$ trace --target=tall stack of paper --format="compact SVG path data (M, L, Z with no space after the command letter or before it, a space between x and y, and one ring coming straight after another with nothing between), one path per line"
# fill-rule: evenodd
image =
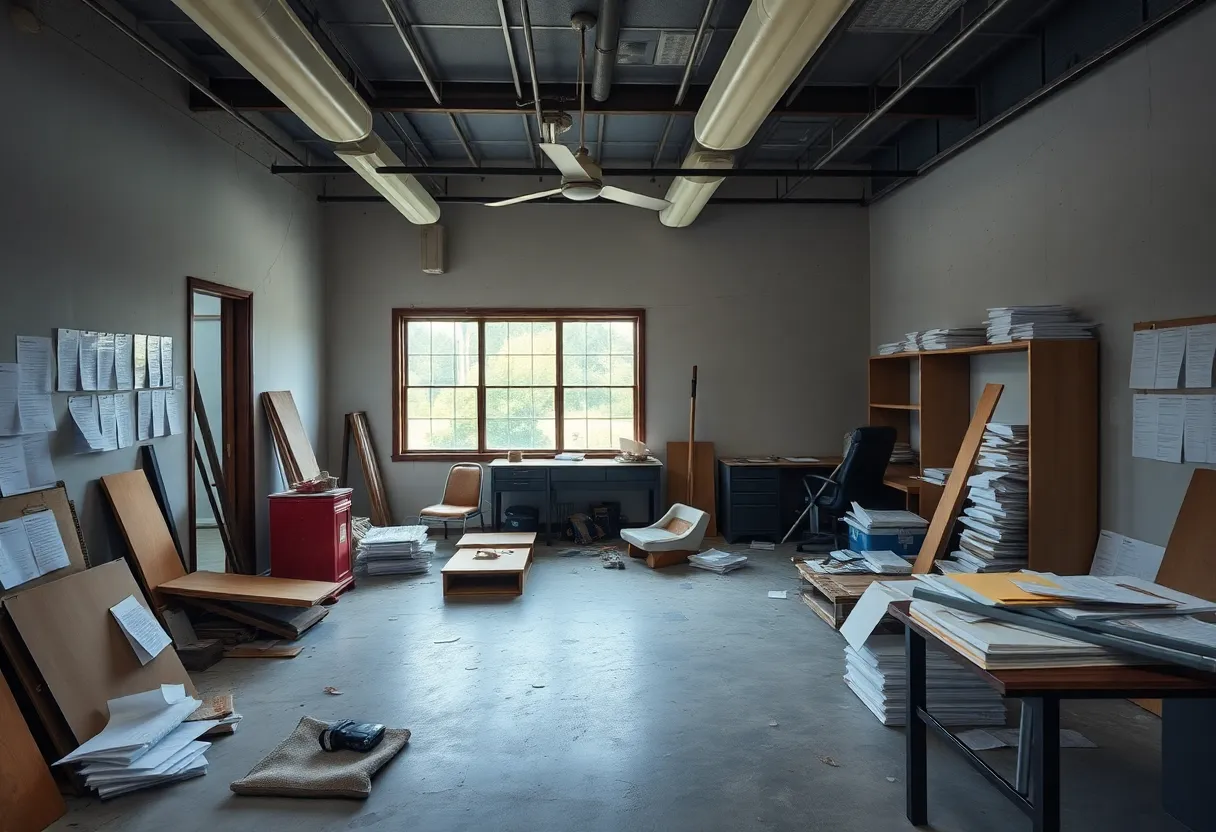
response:
M424 573L429 570L431 560L436 552L436 542L427 539L427 526L372 527L358 543L356 564L368 575L408 574Z
M947 560L940 561L942 572L1007 572L1024 568L1027 564L1028 524L1028 456L1029 426L988 423L977 462L978 471L968 479L968 503L958 521L964 527L960 536L959 547Z
M1097 326L1092 322L1081 320L1077 311L1070 307L1055 305L1040 305L1036 306L1019 306L988 308L987 337L989 343L997 344L1036 339L1088 340L1094 338L1093 329Z
M983 325L975 327L937 328L922 332L918 340L922 350L934 350L949 349L981 345L986 342L986 329Z
M917 352L920 348L920 332L910 332L905 335L905 340L903 343L903 352Z
M870 636L860 650L849 646L845 648L845 682L864 704L886 726L902 726L906 724L906 687L907 667L903 636ZM954 726L1006 725L1006 713L1001 697L981 679L936 649L926 650L927 679L927 708L942 724Z
M204 755L211 744L197 741L199 737L219 723L214 721L184 722L201 703L187 695L182 685L162 685L160 689L109 700L109 721L105 729L55 764L77 764L88 785L104 799L133 791L205 775L208 763Z

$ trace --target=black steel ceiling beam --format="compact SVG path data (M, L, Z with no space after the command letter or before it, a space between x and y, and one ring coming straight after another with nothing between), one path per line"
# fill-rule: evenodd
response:
M709 204L774 205L796 205L800 204L865 206L866 202L865 198L835 197L818 197L783 199L772 197L714 197L709 199ZM323 203L381 203L386 202L384 197L377 195L318 195L317 201ZM489 202L499 201L510 197L487 197L436 195L436 202L447 203L485 204ZM614 204L603 200L575 201L559 196L530 200L525 204L604 205Z
M917 176L916 170L880 169L833 169L809 170L805 168L787 169L769 168L720 169L712 172L714 177L735 178L770 178L793 177L824 178L908 178ZM376 169L379 174L394 175L473 176L478 177L501 176L538 176L536 168L518 167L501 167L387 166ZM705 176L705 170L674 168L643 168L603 169L603 177L624 177L631 176L651 178L685 176ZM355 173L346 165L314 165L310 166L274 165L271 172L280 175L341 175ZM544 171L539 175L560 176L557 172Z
M523 112L512 83L464 82L439 82L442 104L436 103L424 82L372 81L377 94L367 102L374 112L424 113L513 114ZM777 116L812 117L866 116L896 91L893 87L809 85L791 102L778 105L772 113ZM588 113L694 115L708 90L708 85L693 85L681 104L674 105L671 85L616 84L605 102L587 100ZM889 116L905 118L975 118L977 110L975 88L968 86L924 87L911 90L890 109ZM252 79L212 79L210 91L239 111L282 111L286 109L260 82ZM541 84L540 96L545 106L566 107L578 106L571 85ZM216 105L197 91L191 95L191 108L198 110L214 109Z

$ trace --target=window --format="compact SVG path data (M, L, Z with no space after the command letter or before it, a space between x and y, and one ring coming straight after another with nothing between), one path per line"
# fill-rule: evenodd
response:
M505 310L501 311L398 309L393 314L394 364L394 459L499 456L509 449L548 454L563 451L614 454L620 437L641 438L643 431L642 377L644 313L640 310Z

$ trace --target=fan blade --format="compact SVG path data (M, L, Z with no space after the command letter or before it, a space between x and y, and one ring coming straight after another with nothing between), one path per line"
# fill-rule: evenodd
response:
M530 194L490 203L484 203L489 207L500 207L528 201L557 195L563 191L560 187L556 189Z
M580 164L574 154L565 145L552 143L540 143L540 147L555 165L565 178L576 180L588 180L592 178Z
M601 190L599 195L606 199L625 204L657 211L667 208L670 204L667 200L653 197L610 186L605 186Z

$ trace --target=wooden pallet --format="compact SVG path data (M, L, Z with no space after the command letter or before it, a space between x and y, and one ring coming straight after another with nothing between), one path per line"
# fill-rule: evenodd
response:
M835 629L839 629L870 584L877 580L892 577L873 574L828 575L817 573L803 562L796 564L802 582L801 593L802 600L821 618Z
M518 596L523 594L527 574L532 562L532 550L525 548L500 548L494 549L500 556L494 559L476 559L475 554L485 549L475 548L458 549L441 570L444 598L461 597Z

